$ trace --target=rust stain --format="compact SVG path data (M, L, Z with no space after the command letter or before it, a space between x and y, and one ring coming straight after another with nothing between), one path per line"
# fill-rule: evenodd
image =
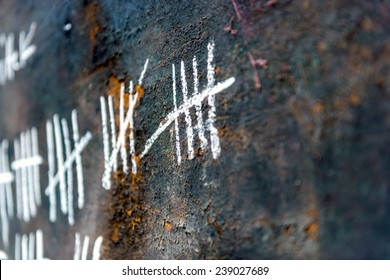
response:
M323 112L325 108L324 104L322 102L319 102L315 103L312 109L314 113L315 113L319 114Z
M118 228L115 224L113 227L113 231L111 236L111 240L116 243L118 242L119 238L119 233Z
M318 236L319 229L319 225L316 223L312 223L308 225L307 225L304 230L307 237L308 238L315 240L317 240Z
M240 128L233 130L228 126L224 125L218 128L218 134L220 138L223 138L228 139L233 143L234 143L237 148L241 148L243 144L244 143L248 140L248 136L245 131L241 128Z
M368 17L366 17L362 20L361 24L362 28L365 32L373 32L375 29L375 25L372 20Z
M360 104L361 103L361 99L358 94L357 94L353 93L355 94L350 95L349 100L351 105L356 106Z
M222 233L222 228L220 224L215 220L214 219L213 225L217 231L220 236Z
M164 226L165 230L170 231L172 228L172 224L166 220L164 218Z
M137 168L137 174L127 174L123 172L123 166L119 160L118 168L112 175L113 184L112 195L113 204L111 208L112 217L110 222L112 226L111 235L111 242L118 243L125 248L131 247L135 250L140 242L141 236L139 233L141 229L141 224L145 223L144 196L142 187L145 183L141 173L141 168ZM120 105L120 97L121 87L128 84L128 81L118 79L112 74L107 81L107 95L113 97L113 102L115 114L115 121L117 129L116 133L118 137L119 132L120 116L119 117ZM134 95L138 92L137 102L134 108L137 108L145 94L143 86L135 85L135 92L128 92L129 89L125 86L124 99L124 110L126 115L129 107L129 97ZM137 167L141 167L139 156L136 156ZM127 128L125 138L128 139L131 130ZM131 166L130 154L127 161ZM129 145L129 141L125 144ZM129 151L129 146L126 150Z
M283 233L285 236L289 236L293 231L293 227L291 225L287 225L286 226L285 225L283 229Z
M90 3L90 4L86 6L86 17L89 27L89 37L93 51L95 49L96 45L96 38L98 33L100 32L101 28L98 22L97 17L99 7L97 3Z

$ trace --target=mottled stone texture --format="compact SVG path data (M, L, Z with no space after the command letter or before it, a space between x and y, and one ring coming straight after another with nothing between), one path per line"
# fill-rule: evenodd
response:
M15 80L0 88L0 138L12 140L21 131L36 125L39 129L41 153L46 160L45 123L55 112L68 119L73 108L78 108L81 131L91 130L95 137L83 155L87 207L76 213L76 226L68 227L64 216L55 225L48 222L47 197L37 219L29 225L13 220L11 232L28 232L40 227L44 230L46 255L50 258L73 258L74 232L90 235L92 239L104 235L102 257L107 259L390 259L390 99L389 95L390 59L390 1L340 0L278 0L273 6L264 0L235 0L240 16L234 11L233 1L121 1L117 0L73 1L30 1L20 0L0 2L0 32L17 32L27 30L32 20L38 23L38 33L33 40L39 49L25 68L17 73ZM237 79L234 85L216 97L218 130L222 149L221 157L214 161L210 149L198 151L194 160L183 159L181 166L176 165L174 125L159 137L149 154L139 162L139 173L134 177L117 170L112 179L114 186L109 192L102 189L103 155L99 96L119 96L118 83L138 79L146 58L151 58L144 82L144 96L135 112L136 152L140 155L146 141L173 107L172 96L172 62L178 70L180 61L185 60L189 86L192 87L191 66L193 55L198 58L201 85L206 85L207 43L212 40L216 43L215 57L217 82L233 76ZM179 120L182 155L186 154L185 118ZM268 67L252 67L249 56L268 60ZM42 187L47 184L47 162L41 167ZM256 88L255 76L260 79L262 89ZM228 26L237 31L235 35L225 30ZM62 29L68 23L72 24L71 31ZM203 106L206 119L208 108L206 101ZM195 111L191 111L192 119L196 123ZM195 146L200 147L196 137Z

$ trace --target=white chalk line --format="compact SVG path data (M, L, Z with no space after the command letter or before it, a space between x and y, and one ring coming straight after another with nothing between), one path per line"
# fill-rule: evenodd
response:
M196 103L195 106L197 119L198 135L199 138L201 142L201 149L203 150L207 147L208 143L208 142L205 136L205 130L203 126L202 107L201 103ZM193 62L193 71L194 87L194 91L193 95L195 96L199 94L199 83L197 65L197 60L195 56L194 55Z
M109 106L110 121L111 131L112 147L113 149L116 145L116 131L115 116L114 111L113 100L112 96L108 96ZM107 159L107 163L109 160L109 149L107 151L108 156ZM115 171L117 168L117 161L114 166ZM109 147L109 145L107 146Z
M120 152L124 173L127 174L129 170L127 159L127 150L126 131L130 129L129 138L129 142L132 170L130 171L134 174L137 172L135 148L134 116L135 107L138 100L139 93L137 92L133 95L133 81L130 81L129 88L129 107L125 116L124 96L125 92L125 87L123 83L121 84L120 91L119 118L119 131L118 138L116 138L115 116L114 111L113 100L111 96L108 97L108 109L110 121L111 135L111 142L112 148L110 154L110 134L108 126L107 107L107 103L104 97L100 97L100 101L102 116L102 129L104 153L104 172L102 180L102 187L108 190L111 188L111 175L112 171L117 169L118 163L118 153ZM139 84L141 86L149 63L149 57L145 63L139 79Z
M81 260L87 260L88 249L89 245L89 236L85 236L84 239L82 250L81 256Z
M130 151L132 166L132 174L136 174L137 172L137 166L135 150L135 135L134 118L135 108L138 98L139 93L137 91L134 96L132 95L133 89L133 84L131 80L129 87L129 104L128 113L131 117L129 127L130 132L129 135L130 147Z
M21 258L21 238L19 234L16 234L15 237L15 251L14 256L15 260L20 260Z
M178 120L176 117L174 121L175 123L175 138L176 148L177 160L179 166L181 162L181 151L180 144L179 127ZM176 65L172 64L172 69L173 89L173 97L174 107L174 111L177 111L177 99L176 80L176 75L175 66ZM142 153L141 155L141 159L143 157Z
M103 241L103 237L101 236L100 236L95 240L94 248L93 249L92 260L100 260L100 252Z
M38 164L34 164L33 166L32 164L33 172L32 170L33 177L33 181L35 196L35 201L38 206L42 205L41 204L41 198L40 177ZM31 130L32 142L32 155L34 158L37 154L39 157L38 137L38 132L37 130L34 126Z
M120 136L124 139L120 139L120 140L123 144L121 145L120 152L123 166L123 170L126 175L128 173L127 154L126 147L126 143L125 134L120 133ZM121 84L120 93L120 128L121 130L124 129L123 123L124 121L124 94L125 88L123 83Z
M40 182L39 167L43 162L43 158L39 155L38 138L38 134L37 129L35 127L20 134L20 138L14 140L14 146L15 160L12 162L11 167L15 172L16 194L17 214L18 218L26 222L29 222L31 218L37 216L37 206L41 206L41 195Z
M12 81L15 77L15 72L19 71L26 65L26 61L36 52L37 47L31 43L36 31L37 26L34 21L30 26L27 36L25 31L21 31L19 34L19 50L14 50L15 35L11 33L7 35L2 33L0 36L0 48L4 47L5 51L5 58L0 60L0 85L4 85L7 80Z
M2 188L0 190L0 204L1 202L0 209L1 224L2 234L2 241L4 245L5 248L8 248L9 244L9 223L7 215L6 204L5 190L6 189Z
M28 234L23 234L22 236L19 234L15 234L15 252L14 256L15 260L41 260L45 259L44 256L44 243L42 230L39 229L35 232L31 232Z
M15 174L16 192L17 215L18 219L22 220L24 216L23 215L24 210L23 209L23 196L21 184L21 172L20 170L16 170ZM13 145L14 143L14 152L15 160L18 160L20 157L20 145L18 139L15 139Z
M174 121L183 113L190 108L196 104L201 103L204 99L210 97L208 96L213 96L223 91L231 86L235 82L235 78L231 77L222 82L217 83L216 85L211 88L207 88L197 95L190 98L187 103L183 104L177 109L168 114L165 118L160 124L158 128L154 133L147 141L144 149L140 157L142 159L149 151L152 146L156 140L167 127Z
M81 246L81 237L80 235L77 231L75 234L75 241L74 254L73 259L76 260L87 260L88 258L88 252L89 248L90 238L88 235L84 236L82 247ZM103 237L99 236L95 241L92 253L92 260L99 260L100 258L100 252L103 241Z
M12 187L11 183L13 182L14 178L13 174L10 171L8 153L9 144L7 140L3 140L0 146L0 181L0 187L5 189L5 193L7 209L7 214L9 218L13 218L14 214L14 209L13 196Z
M6 172L1 174L0 175L0 184L4 184L11 183L13 182L14 178L13 174L10 172Z
M67 170L72 167L72 165L75 161L78 154L79 154L85 149L89 142L92 138L92 134L88 131L80 140L79 145L77 145L71 154L63 164L63 168L61 171L63 174ZM59 183L60 179L60 172L58 172L45 190L45 194L49 196L50 192L54 190L55 186Z
M106 174L110 168L109 166L110 156L109 135L108 130L107 117L106 106L106 102L104 97L100 97L101 108L102 118L102 128L104 155L104 170L102 186L107 190L111 188L111 182L110 178L106 176ZM112 100L111 103L112 105ZM116 147L116 142L115 145Z
M21 185L22 191L23 211L23 218L25 222L29 222L31 216L29 202L29 195L27 183L27 172L26 168L22 168L21 171ZM24 132L22 132L20 136L20 153L21 159L26 158L26 150L25 139L26 137Z
M83 208L85 202L84 193L84 178L83 174L81 153L86 147L89 142L92 138L92 134L88 131L80 140L77 118L77 111L73 110L71 119L72 123L74 147L72 152L71 137L69 126L66 119L62 119L60 124L57 114L53 116L54 128L55 134L53 138L53 123L48 119L46 126L47 133L48 153L49 170L48 175L49 179L49 183L44 193L49 196L50 204L50 222L56 221L56 199L55 188L59 183L60 189L61 204L65 202L65 206L62 206L62 213L67 214L69 225L74 225L75 221L74 216L74 185L73 164L76 163L77 187L78 197L77 204L79 209ZM57 155L57 173L55 173L55 152ZM65 160L63 156L63 143L65 148Z
M73 259L76 260L80 260L80 253L81 255L80 246L80 235L79 233L75 233L75 242L74 255Z
M55 149L53 133L53 127L52 123L49 119L46 123L46 135L47 139L48 155L48 181L50 185L52 183L55 176ZM49 195L49 202L50 206L49 217L50 222L54 222L56 219L56 195L55 191L51 191Z
M35 257L35 235L32 231L29 235L28 246L28 258L29 260L33 260Z
M186 131L187 135L188 155L188 159L191 160L194 158L193 139L193 133L192 122L189 109L190 109L191 105L189 108L187 105L188 109L184 112L185 115L185 119L187 127ZM188 90L185 72L185 68L184 63L185 62L181 61L181 78L182 86L183 102L185 105L188 101Z
M27 234L23 234L22 236L21 247L21 257L22 255L21 259L24 260L28 260L28 236Z
M3 180L0 180L0 217L1 221L2 241L4 247L8 249L9 245L9 218L13 218L13 200L11 184L13 180L13 176L9 173L8 150L8 142L4 139L1 144L0 151L0 173Z
M1 250L0 251L0 260L8 260L8 256L6 252Z
M73 198L73 170L74 169L70 168L66 170L67 183L67 187L68 217L68 221L69 225L73 225L74 223L74 219ZM71 144L68 124L65 118L61 120L62 125L62 129L64 138L65 150L65 155L68 159L71 153Z
M82 160L80 152L79 154L76 154L76 172L77 176L78 192L78 208L81 209L84 207L85 201L85 192L83 171L83 167ZM76 149L79 144L80 140L78 123L77 118L77 111L73 109L72 114L72 119L73 135L73 139Z
M60 193L60 206L62 213L67 214L68 210L67 205L66 182L66 180L65 175L66 171L64 168L63 146L62 141L62 136L61 127L59 119L59 117L56 113L53 118L53 120L55 135L56 152L57 158L57 164Z
M218 158L221 152L220 142L217 129L214 124L216 119L216 115L215 96L208 96L208 102L210 109L208 113L209 117L209 122L210 138L212 154L214 159ZM215 82L215 73L213 61L214 61L214 53L213 55L215 45L213 41L208 44L207 75L208 83L207 87L213 86Z
M33 175L33 171L32 166L30 166L26 168L27 179L28 193L28 199L30 208L30 212L32 217L35 217L37 213L37 207L35 197L35 191ZM31 130L27 131L26 130L25 136L26 158L31 158L32 156L32 139Z

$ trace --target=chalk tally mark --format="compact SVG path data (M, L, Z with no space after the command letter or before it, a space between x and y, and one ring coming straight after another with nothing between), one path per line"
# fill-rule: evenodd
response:
M60 119L56 113L53 117L53 121L49 120L46 122L46 126L48 153L48 164L49 168L48 172L49 184L44 193L49 197L50 207L50 214L49 218L51 222L55 222L57 217L56 208L57 203L56 198L56 187L59 186L60 196L60 208L62 213L68 216L68 221L69 225L74 225L74 186L73 165L76 164L77 186L77 193L78 197L77 204L79 209L82 209L84 205L84 182L81 153L82 153L92 138L92 134L88 132L80 139L77 117L77 110L72 110L72 125L73 151L72 146L71 135L68 123L66 119Z
M75 233L75 241L74 254L73 259L76 260L87 260L88 258L88 254L90 238L88 235L85 236L81 247L81 238L79 233ZM103 237L99 236L95 241L92 253L92 260L99 260L100 258L100 252L103 241Z
M133 81L130 81L128 89L129 96L127 112L125 116L125 86L122 82L120 90L119 119L119 130L118 137L116 137L117 133L116 129L114 108L112 95L107 98L103 97L100 97L101 110L102 114L102 132L103 136L104 158L105 168L102 181L102 186L107 190L111 188L111 173L118 168L118 155L120 152L120 157L122 162L123 170L126 175L129 171L128 162L128 147L129 147L131 159L131 173L136 174L137 170L137 166L135 150L135 139L134 116L135 108L140 97L140 94L137 89L134 91ZM137 85L141 86L146 72L149 61L148 58L145 63ZM126 132L129 132L129 146L126 137ZM107 113L107 99L108 101L108 115ZM109 123L108 123L108 117L109 115Z
M11 183L13 182L14 178L13 174L10 171L8 152L8 141L3 140L0 145L0 213L2 236L2 240L5 247L8 248L9 244L9 219L13 217L14 213L13 196Z
M220 93L230 87L235 81L234 77L229 78L222 82L215 84L214 57L214 50L215 46L214 42L209 42L208 47L207 72L207 86L203 91L199 92L198 68L196 56L193 59L193 66L194 88L192 97L189 97L185 71L185 66L183 61L181 61L181 86L183 98L183 102L179 107L177 104L177 94L176 75L175 64L172 65L173 95L174 111L170 112L160 124L156 131L147 141L144 149L140 156L141 159L145 157L157 139L169 126L174 121L177 162L180 166L182 156L181 155L179 129L178 119L182 113L185 115L187 142L187 158L190 160L194 158L194 138L193 131L194 129L190 115L190 108L195 107L196 112L198 136L200 140L201 148L206 149L208 142L205 136L205 131L209 129L210 135L210 144L213 157L215 160L219 157L221 152L220 141L217 128L215 127L216 115L215 95ZM201 104L206 98L210 108L208 114L208 119L205 126L202 116L202 108Z
M12 33L8 34L0 33L0 49L4 48L5 55L3 59L0 59L0 85L4 85L8 81L14 80L15 73L25 67L27 60L31 58L36 51L37 47L31 42L34 37L36 32L37 25L34 21L30 26L29 30L27 34L23 31L19 33L19 50L15 49L14 45L15 41L15 35Z
M17 215L19 219L29 222L31 218L36 216L37 212L37 207L41 205L41 189L40 182L39 167L43 162L43 158L39 155L38 138L38 133L36 128L33 128L27 131L22 132L19 138L14 140L14 145L15 159L12 163L11 166L15 173L16 191Z
M218 135L218 131L215 125L216 119L216 107L215 96L230 87L235 81L234 77L229 78L222 82L216 83L215 80L214 50L215 46L214 42L210 42L207 47L208 51L207 66L207 84L201 92L199 89L198 64L195 55L192 62L193 88L193 94L190 96L186 75L185 65L182 60L180 64L180 76L182 97L183 103L178 106L176 70L174 63L172 66L172 78L173 100L174 110L167 115L160 123L157 129L146 142L143 150L139 157L141 160L148 154L151 148L159 136L174 122L175 138L177 161L179 166L182 160L180 143L179 122L179 116L184 115L186 125L187 147L187 159L192 160L195 156L194 144L195 140L194 131L196 131L200 142L201 149L205 150L210 142L210 146L213 158L216 159L220 156L221 152L220 140ZM125 135L129 131L132 172L134 175L137 171L135 147L134 109L138 99L138 91L133 95L133 83L130 81L129 90L129 108L125 116L124 96L125 90L124 84L121 85L120 93L119 114L119 130L118 137L116 137L117 133L113 100L111 96L107 98L101 97L100 100L102 116L102 129L104 152L104 157L105 169L102 182L102 186L107 190L111 188L111 173L118 168L118 154L120 153L124 172L128 174L127 151L127 141ZM202 102L206 99L209 106L208 117L206 121L203 120ZM196 125L193 124L190 109L194 106L196 114ZM147 68L148 60L147 60L143 69L139 83L141 85ZM210 140L209 142L206 137L206 132L209 132Z
M32 232L28 234L22 234L24 235L16 234L15 237L15 260L42 260L46 259L44 256L44 243L42 230L38 229L36 232Z
M8 256L7 253L1 250L0 251L0 260L8 260Z

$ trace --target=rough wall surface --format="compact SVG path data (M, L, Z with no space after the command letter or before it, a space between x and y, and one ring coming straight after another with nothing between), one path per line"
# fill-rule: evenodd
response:
M37 216L28 223L14 218L10 220L10 247L4 251L13 259L15 233L23 233L42 228L45 240L45 256L52 259L73 258L75 232L90 236L92 241L103 235L101 259L375 259L390 258L390 177L390 104L389 93L390 61L390 2L354 0L204 1L123 1L116 0L74 1L19 1L0 1L0 33L18 33L36 22L37 28L33 41L37 49L24 68L17 72L15 78L0 87L0 139L14 140L22 132L34 126L38 129L40 152L44 161L40 168L42 195L49 182L45 122L55 114L68 118L76 107L81 132L91 131L93 138L83 153L86 206L75 213L75 225L69 227L66 216L60 215L55 223L49 222L49 202L45 194ZM235 77L235 83L215 96L216 117L215 124L222 152L215 159L211 145L201 148L196 107L190 107L188 117L183 113L177 119L178 130L174 122L159 136L145 157L136 159L138 166L137 174L123 172L122 161L111 177L112 187L109 191L101 187L104 168L101 97L112 96L116 113L120 110L120 86L133 80L140 95L134 113L135 153L140 156L147 141L174 108L172 64L176 67L177 105L185 103L180 64L184 62L189 98L194 95L193 57L197 58L200 91L204 90L208 82L208 46L215 42L213 67L216 83ZM207 141L211 142L210 122L206 121L213 107L204 99L201 104ZM188 153L188 118L194 124L194 159ZM149 62L142 85L136 85L147 58ZM179 135L182 161L178 163L175 132ZM4 48L0 44L0 60ZM121 119L117 115L117 128Z

